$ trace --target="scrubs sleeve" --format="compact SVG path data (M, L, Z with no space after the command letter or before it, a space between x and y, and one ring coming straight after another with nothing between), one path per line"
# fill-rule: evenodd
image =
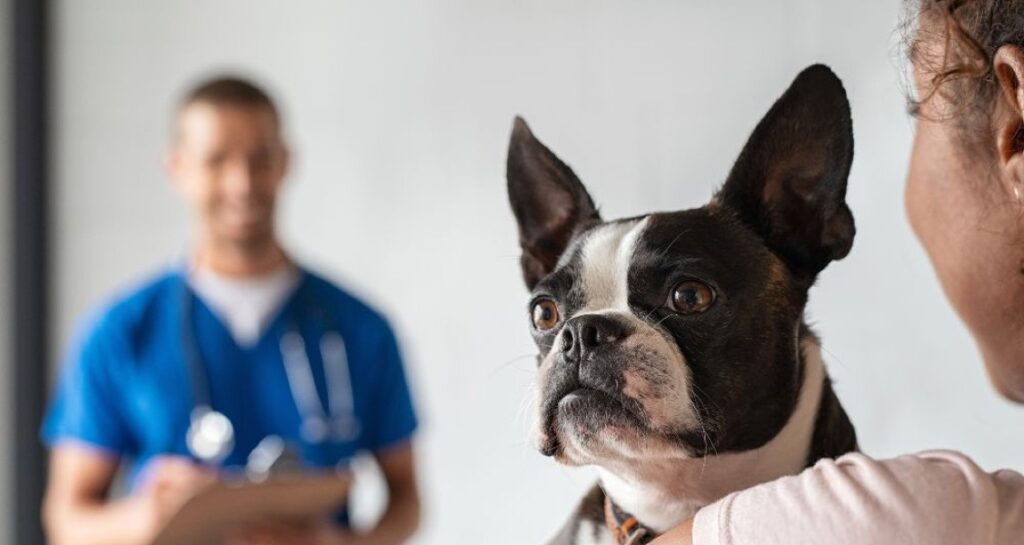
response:
M381 370L376 390L372 394L369 405L370 409L364 426L368 443L367 448L372 451L380 451L408 440L416 430L418 423L396 339L390 328L385 327L383 338L377 354L378 361L374 362Z
M42 427L42 438L45 444L51 448L64 441L80 442L117 456L129 454L131 446L131 437L125 421L120 390L113 367L118 357L115 346L119 336L114 329L101 323L98 327L94 327L75 342L64 361L54 394Z

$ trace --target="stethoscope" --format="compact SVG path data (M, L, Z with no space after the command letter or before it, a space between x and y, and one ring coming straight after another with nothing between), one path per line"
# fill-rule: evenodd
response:
M300 436L306 443L317 444L331 440L340 442L351 441L358 437L361 429L360 421L355 414L350 371L345 342L336 329L325 328L319 344L327 385L327 409L322 404L315 385L312 363L308 355L307 347L293 315L280 341L280 348L287 381L301 418ZM183 343L195 400L186 437L187 446L192 455L204 463L215 465L227 458L233 450L235 437L233 424L227 416L212 408L212 392L199 349L192 321L195 295L185 281L182 300L182 324ZM298 293L302 303L316 304L314 299ZM320 317L326 316L319 308Z

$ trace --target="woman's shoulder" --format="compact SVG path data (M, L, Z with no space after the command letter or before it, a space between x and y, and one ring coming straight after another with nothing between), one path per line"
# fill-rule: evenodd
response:
M886 458L874 458L862 453L851 453L833 460L824 459L797 475L790 476L734 493L700 510L694 520L694 543L786 545L827 542L837 544L908 542L946 544L1020 545L1019 536L1024 535L1024 476L1013 470L986 471L963 452L937 450Z
M831 465L868 468L877 467L884 467L890 469L904 469L911 470L917 468L946 467L954 468L963 472L987 472L978 463L967 454L959 451L938 449L924 451L892 457L873 457L861 452L855 452L846 454L833 460L826 459L818 461L814 467L827 467ZM1006 472L1020 476L1018 471L1007 469L997 469L996 473Z

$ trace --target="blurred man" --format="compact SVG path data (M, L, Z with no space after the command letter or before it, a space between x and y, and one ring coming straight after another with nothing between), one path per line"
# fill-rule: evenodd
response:
M147 543L187 499L231 468L249 468L266 458L267 442L290 445L303 467L344 469L356 453L372 452L382 469L390 492L389 504L379 524L364 534L349 532L345 510L335 523L310 530L284 526L248 528L233 540L240 543L402 543L416 530L420 510L411 440L417 425L396 341L386 320L348 293L292 261L275 233L275 206L289 162L278 110L265 92L245 80L221 77L201 84L188 93L177 111L175 139L165 161L168 173L193 213L198 238L187 260L115 298L89 321L67 358L42 433L52 453L43 519L54 545L130 545ZM126 467L131 493L122 499L106 499L120 467Z

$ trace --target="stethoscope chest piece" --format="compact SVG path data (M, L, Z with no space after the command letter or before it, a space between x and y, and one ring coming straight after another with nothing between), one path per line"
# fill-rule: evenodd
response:
M214 410L207 406L201 405L193 409L186 438L189 451L199 460L207 464L216 465L226 459L234 448L234 431L231 422L224 414Z

